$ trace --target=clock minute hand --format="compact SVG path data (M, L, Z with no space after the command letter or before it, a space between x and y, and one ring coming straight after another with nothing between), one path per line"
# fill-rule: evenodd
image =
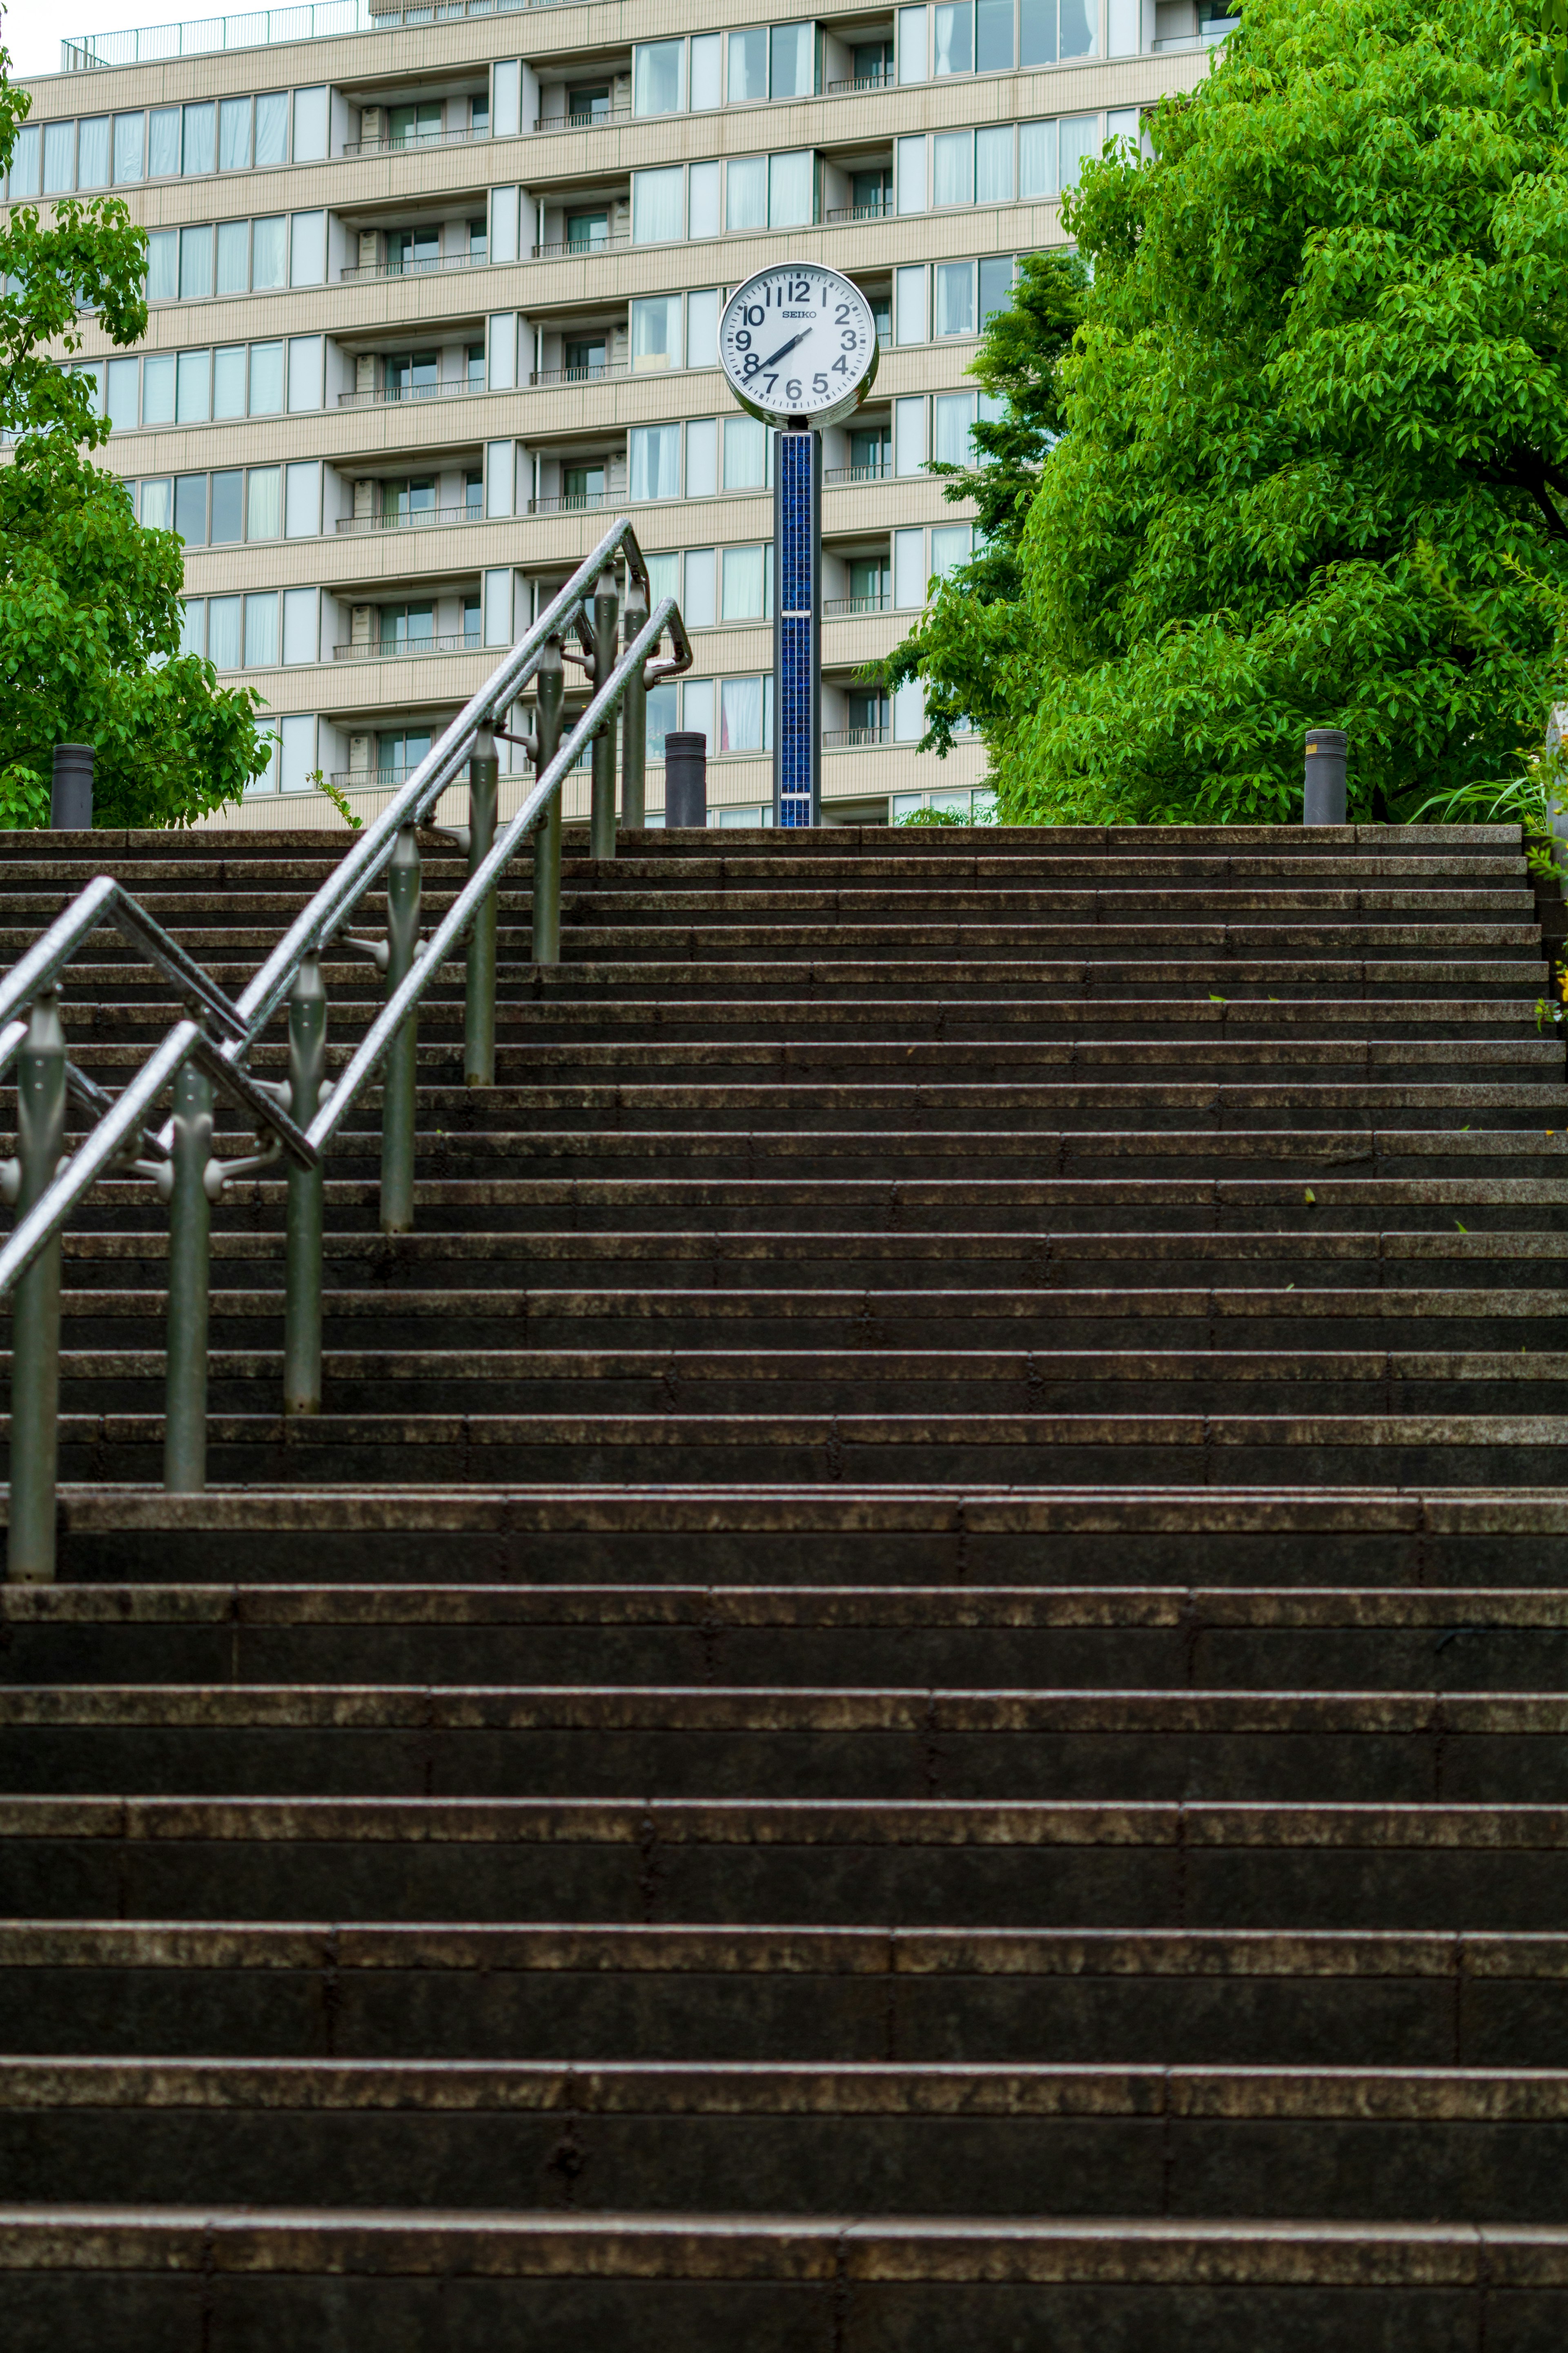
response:
M758 374L763 373L775 366L779 361L808 338L813 330L809 328L797 333L777 350L767 359L759 364Z

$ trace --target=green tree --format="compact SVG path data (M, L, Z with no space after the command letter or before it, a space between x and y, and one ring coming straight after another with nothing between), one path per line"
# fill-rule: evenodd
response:
M1265 821L1300 808L1302 731L1321 723L1350 732L1352 815L1392 816L1502 773L1540 733L1557 667L1553 610L1568 577L1568 150L1541 20L1513 0L1248 0L1244 20L1200 87L1154 112L1152 163L1111 155L1087 167L1065 216L1094 278L1063 379L1066 428L1045 465L1022 544L1024 590L997 691L1011 716L990 738L1003 814L1015 819Z
M994 412L973 429L976 461L969 467L935 463L928 470L945 478L944 497L954 502L973 501L977 517L975 554L939 586L925 614L889 658L866 672L891 688L917 675L926 681L927 744L945 757L960 719L967 718L994 739L1009 723L1005 683L1019 645L1020 543L1045 460L1063 425L1062 393L1058 369L1082 313L1089 272L1074 252L1024 256L1011 304L988 320L971 373Z
M254 692L220 690L210 664L181 652L182 543L172 533L138 528L125 488L89 455L109 438L108 421L95 415L90 381L60 359L81 349L79 315L89 311L114 344L132 344L146 330L146 239L117 199L56 203L46 222L35 206L16 206L0 227L0 427L15 442L10 463L0 467L0 827L47 823L53 745L66 740L96 746L95 818L103 825L159 826L181 823L237 798L267 764L268 748L256 729ZM9 57L0 49L0 172L5 168L30 101L8 83Z

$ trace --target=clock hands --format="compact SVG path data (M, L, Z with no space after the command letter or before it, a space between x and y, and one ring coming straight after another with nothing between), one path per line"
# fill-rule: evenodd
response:
M772 368L787 354L808 338L813 330L809 328L799 332L780 347L767 359L759 363L758 375Z

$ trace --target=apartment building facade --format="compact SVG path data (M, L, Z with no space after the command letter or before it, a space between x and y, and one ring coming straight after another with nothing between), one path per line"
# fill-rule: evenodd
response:
M522 8L484 0L327 0L329 4L64 42L60 74L37 79L5 191L11 204L113 191L150 233L148 334L136 353L114 352L88 321L83 355L113 428L102 461L125 480L142 522L174 527L185 540L186 643L264 696L276 750L241 821L337 824L318 772L372 815L617 512L631 512L659 590L678 595L698 653L692 676L650 697L648 801L659 821L664 735L679 725L709 735L710 822L758 824L771 804L771 438L738 408L718 367L715 330L726 290L764 265L801 256L849 273L873 301L882 355L863 414L825 437L824 819L874 822L931 803L967 814L984 787L981 746L922 754L919 689L887 699L858 674L899 641L939 577L970 553L973 526L925 468L966 455L978 395L967 370L984 319L1007 299L1018 254L1062 244L1060 193L1106 136L1136 136L1139 106L1197 80L1231 19L1200 16L1206 0L931 0L760 17L747 0L556 0ZM586 771L568 780L567 814L586 808Z

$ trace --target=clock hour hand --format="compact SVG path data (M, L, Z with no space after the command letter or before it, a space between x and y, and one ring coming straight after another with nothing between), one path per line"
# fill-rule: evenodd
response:
M777 363L808 338L812 331L808 328L797 333L777 350L767 359L760 363L757 373L761 374L775 366Z

